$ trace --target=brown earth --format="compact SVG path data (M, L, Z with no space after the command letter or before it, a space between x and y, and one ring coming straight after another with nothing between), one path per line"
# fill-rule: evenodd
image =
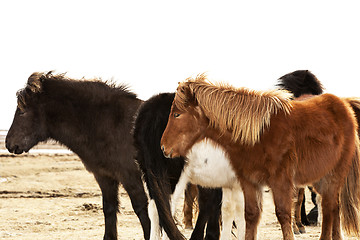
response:
M25 154L17 156L3 153L0 158L0 239L102 239L104 226L100 191L92 175L85 170L77 155L67 154L50 155L42 154ZM126 192L121 187L120 198L120 211L118 215L118 225L119 239L142 239L142 232L139 222L132 209ZM273 240L282 238L280 227L274 214L274 208L270 192L264 189L264 207L260 225L258 239L266 239ZM320 227L307 227L307 233L297 237L297 239L319 239ZM180 223L182 218L181 205L179 204L177 215ZM182 226L179 226L181 230L188 238L191 234L191 230L183 230ZM307 207L312 208L310 202ZM355 237L346 239L355 240Z

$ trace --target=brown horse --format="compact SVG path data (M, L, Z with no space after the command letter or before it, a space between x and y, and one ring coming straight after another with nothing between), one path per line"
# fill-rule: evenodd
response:
M324 88L322 84L314 74L308 70L298 70L287 74L279 78L277 86L290 92L294 95L294 100L305 100L314 96L322 94L324 90ZM300 188L298 192L298 196L297 201L294 206L294 226L293 224L294 233L305 233L305 228L303 224L309 225L315 221L315 223L320 224L320 217L321 215L317 213L321 206L321 203L316 203L317 199L316 194L312 189L312 201L314 202L315 206L310 212L308 216L306 215L305 208L305 199L304 188ZM353 98L347 98L346 100L349 102L355 114L357 121L359 127L360 124L360 110L359 99ZM360 130L358 127L358 135L360 134ZM313 218L309 221L308 217Z
M324 94L305 101L290 101L289 94L283 91L256 91L243 88L237 89L224 84L213 85L207 82L203 74L196 78L180 83L170 112L168 124L161 139L162 150L167 157L187 156L194 144L210 144L224 153L224 159L219 160L219 164L226 162L230 163L243 189L245 200L246 240L256 239L261 209L261 187L266 184L272 189L276 215L280 223L284 240L294 240L291 225L291 200L295 186L300 185L312 184L322 197L323 215L322 231L320 239L342 239L340 224L340 214L341 212L343 226L348 233L359 235L359 224L358 209L360 200L359 167L359 148L356 119L348 101L329 94Z

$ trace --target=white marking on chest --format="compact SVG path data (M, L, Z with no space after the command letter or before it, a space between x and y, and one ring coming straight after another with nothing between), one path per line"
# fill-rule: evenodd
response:
M188 158L187 163L185 167L186 171L191 183L200 185L204 187L208 187L212 188L219 187L232 187L237 180L236 175L230 163L230 160L227 154L223 148L211 140L209 139L204 139L204 140L193 145L186 157Z

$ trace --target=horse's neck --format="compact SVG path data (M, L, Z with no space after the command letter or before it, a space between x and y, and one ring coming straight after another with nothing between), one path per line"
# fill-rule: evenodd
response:
M226 132L222 132L219 130L213 127L210 127L210 126L204 131L203 136L203 138L209 139L216 143L225 148L228 148L225 146L230 146L235 144L232 140L232 136L231 132L227 131Z
M52 117L47 121L48 130L50 137L55 140L66 146L79 155L81 151L90 150L91 146L98 144L97 142L98 138L103 140L111 136L111 134L117 134L119 130L118 128L132 128L132 126L126 126L137 110L140 105L141 101L136 99L130 99L127 106L122 105L117 107L114 102L110 102L107 104L97 104L89 101L89 104L75 107L77 102L64 104L60 102L58 107L59 111L48 109L52 106L47 106L47 116L51 111ZM125 123L117 122L118 118L120 118ZM125 126L116 126L122 124Z

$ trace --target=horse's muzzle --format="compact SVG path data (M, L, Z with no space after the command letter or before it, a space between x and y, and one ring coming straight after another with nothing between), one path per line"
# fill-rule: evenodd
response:
M10 153L19 154L21 154L25 151L22 149L17 145L11 146L10 144L6 143L6 147Z
M161 149L162 151L164 156L167 158L173 158L171 156L173 152L173 149L171 149L170 153L166 153L165 146L163 145L162 144Z

